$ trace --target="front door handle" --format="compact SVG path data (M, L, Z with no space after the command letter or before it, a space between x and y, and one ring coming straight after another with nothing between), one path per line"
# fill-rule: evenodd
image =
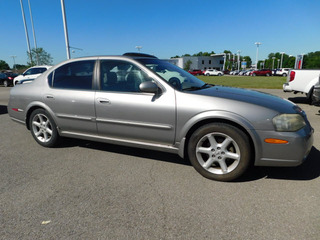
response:
M111 101L108 99L103 98L99 98L98 101L103 104L111 104Z

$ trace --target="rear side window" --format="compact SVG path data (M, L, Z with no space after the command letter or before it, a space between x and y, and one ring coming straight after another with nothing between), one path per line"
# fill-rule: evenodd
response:
M94 68L95 60L89 60L87 61L81 61L69 63L62 66L58 68L51 73L48 78L48 82L51 88L68 89L91 90L93 85L92 81L93 77L93 72Z

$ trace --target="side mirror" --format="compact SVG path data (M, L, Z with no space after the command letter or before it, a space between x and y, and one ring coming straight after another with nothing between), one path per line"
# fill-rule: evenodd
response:
M139 87L142 92L153 93L158 93L159 89L160 88L156 85L157 84L151 81L147 81L142 83L139 86Z

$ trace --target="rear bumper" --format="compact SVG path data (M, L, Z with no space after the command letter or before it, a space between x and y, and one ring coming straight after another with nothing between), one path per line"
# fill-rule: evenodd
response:
M286 92L292 92L293 91L289 84L288 83L284 83L283 86L283 91Z

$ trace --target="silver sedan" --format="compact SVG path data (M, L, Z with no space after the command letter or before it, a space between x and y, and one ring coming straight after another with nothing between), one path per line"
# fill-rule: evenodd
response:
M146 54L125 54L121 56L109 56L89 57L69 60L52 67L31 83L18 85L11 89L8 111L12 119L26 125L35 140L44 147L55 147L63 137L71 137L175 153L184 158L188 158L196 170L206 178L223 181L231 181L243 175L250 165L263 166L297 166L305 160L313 144L313 131L304 112L296 105L289 101L271 95L249 90L219 86L209 85L174 65Z

